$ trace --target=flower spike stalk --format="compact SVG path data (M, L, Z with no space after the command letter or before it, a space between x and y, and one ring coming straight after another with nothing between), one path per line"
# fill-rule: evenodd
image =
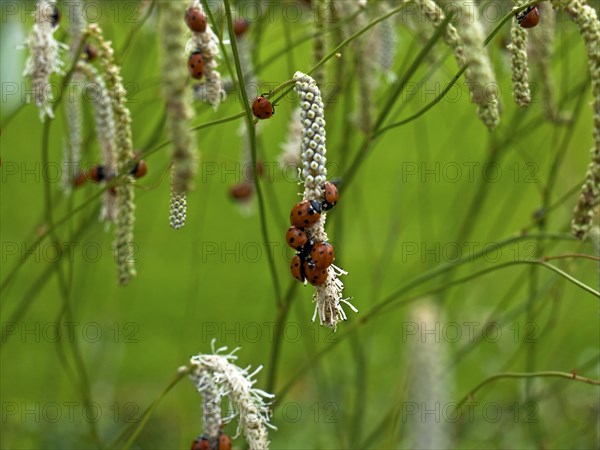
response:
M126 93L120 73L120 68L115 62L111 43L104 40L102 31L97 24L91 24L88 28L90 36L98 42L98 56L102 66L105 70L104 75L106 87L110 93L116 133L115 144L117 159L117 176L121 179L116 187L117 205L117 212L115 232L116 236L114 247L117 264L119 282L122 286L128 284L136 274L133 250L134 223L135 219L134 190L133 186L135 181L129 173L131 162L134 158L132 145L131 118L129 110L126 106Z
M52 73L62 74L63 63L60 58L60 51L67 46L54 39L54 32L59 24L56 17L56 0L39 0L36 4L36 9L34 13L35 22L31 33L26 42L30 54L27 60L24 75L30 77L33 90L33 99L39 110L40 121L44 122L46 117L54 118L51 102L53 98L50 80Z
M192 357L190 361L191 365L190 377L202 397L203 419L203 432L202 437L208 439L215 449L221 430L221 426L229 422L235 418L239 419L236 437L243 433L250 450L269 450L269 443L268 428L276 429L270 422L270 415L269 402L275 396L252 386L256 383L255 375L262 369L262 365L252 372L249 367L243 369L235 364L237 357L236 353L239 348L227 353L227 347L214 350L214 339L212 343L213 354L200 354ZM227 417L222 417L221 403L226 397L229 401L232 411Z
M313 78L301 72L296 72L294 77L296 81L295 90L299 96L301 110L300 114L302 126L301 157L302 168L301 175L304 185L303 199L320 201L324 199L324 186L327 179L326 156L326 135L325 128L324 107L320 91ZM313 320L319 315L320 322L335 330L338 322L347 318L341 303L346 303L354 312L358 311L347 300L342 298L343 284L339 277L348 273L332 264L328 269L327 280L322 284L315 287L314 299L315 303L315 313ZM329 240L324 228L327 213L323 212L316 224L306 230L308 238L316 242L325 242Z
M588 167L584 184L574 211L574 217L571 224L572 233L580 239L585 238L594 222L594 211L600 203L600 50L600 22L594 9L581 0L551 0L553 7L567 14L579 29L587 50L588 58L588 63L591 79L593 101L592 105L593 111L593 140L594 146L591 152L591 161Z

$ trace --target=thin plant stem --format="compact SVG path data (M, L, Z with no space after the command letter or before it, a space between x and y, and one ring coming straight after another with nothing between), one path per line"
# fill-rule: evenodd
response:
M265 209L262 188L257 171L257 152L254 119L245 86L243 70L240 62L236 40L233 26L234 27L229 0L224 0L224 4L230 36L232 36L231 42L232 52L235 63L238 81L237 88L245 108L249 143L250 143L253 171L253 177L255 181L255 186L259 211L261 230L263 241L265 246L269 245L269 240ZM273 252L267 251L269 266L275 293L275 301L279 306L282 302L280 285L275 264Z
M584 377L571 373L556 371L542 371L538 372L521 373L517 372L509 372L497 374L485 379L475 387L468 392L458 403L456 407L457 411L466 402L478 391L485 386L498 380L503 379L543 378L561 378L588 384L600 386L600 380Z

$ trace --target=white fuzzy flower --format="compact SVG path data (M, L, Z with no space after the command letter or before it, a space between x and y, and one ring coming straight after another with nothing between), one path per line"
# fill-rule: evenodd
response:
M187 208L186 197L186 193L176 193L172 188L170 198L170 204L169 221L171 228L176 230L181 228L185 225Z
M268 433L268 428L275 429L270 423L270 411L268 401L275 396L253 387L256 382L255 375L261 370L262 366L250 373L250 367L243 369L235 365L237 348L228 353L226 347L215 350L213 341L213 354L202 354L191 357L192 372L190 376L203 398L203 435L214 443L218 437L222 423L226 423L235 418L239 418L236 437L242 433L251 450L268 450L269 446ZM226 418L221 417L221 401L227 397L232 408L232 414Z
M320 91L313 78L301 72L296 72L294 76L296 83L295 90L299 96L300 106L300 123L302 124L301 141L302 178L305 186L303 199L321 201L324 197L323 189L327 179L326 158L326 135L325 128L324 107ZM346 303L352 310L357 311L347 300L342 298L343 284L338 276L348 274L332 264L328 269L328 278L322 285L316 286L314 298L316 304L314 312L319 314L320 323L335 329L339 320L346 320L346 316L342 308L342 303ZM327 213L323 212L315 225L305 230L309 238L316 243L329 241L324 228Z
M46 116L54 118L51 102L53 98L50 82L51 73L63 74L62 69L63 64L60 58L60 51L67 46L56 41L53 34L58 25L57 21L55 0L41 0L36 3L35 23L26 44L30 54L26 62L24 76L29 76L32 82L33 98L39 110L40 120L44 121Z
M186 47L186 55L193 51L200 51L202 55L204 64L203 71L204 83L193 90L195 96L211 104L216 111L219 104L225 99L226 95L222 85L221 76L217 69L218 61L221 57L218 40L209 23L204 32L193 32L192 38L188 43ZM204 15L204 10L199 0L192 0L190 7L199 9Z

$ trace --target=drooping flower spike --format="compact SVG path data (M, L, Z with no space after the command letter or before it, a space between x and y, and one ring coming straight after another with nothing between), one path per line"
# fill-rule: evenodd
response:
M181 370L190 371L190 376L202 398L202 432L198 440L203 438L209 441L212 448L218 448L219 438L223 435L222 426L237 418L238 422L237 432L234 439L243 434L250 450L269 450L269 443L268 429L276 429L270 422L271 413L269 407L273 395L254 387L256 374L261 370L262 366L251 372L249 367L243 369L236 365L238 347L229 353L225 347L214 350L214 339L212 345L212 354L201 354L191 357L191 368L185 367ZM228 399L230 407L227 415L223 416L221 405L224 399Z
M529 72L527 46L528 30L522 26L523 18L518 14L513 20L511 31L511 41L507 48L511 54L511 67L513 87L513 95L517 105L524 107L531 103L531 95L528 76ZM514 4L515 8L522 6L527 2L524 0L514 0Z
M572 232L575 236L581 239L585 238L594 223L595 210L600 204L600 50L600 22L594 9L581 0L551 0L553 7L567 14L579 29L587 50L588 64L591 78L593 119L593 148L591 152L591 160L586 173L586 177L575 210L571 226Z
M326 140L324 107L319 88L313 78L301 72L296 72L294 77L296 81L295 90L299 97L300 105L300 117L302 126L301 157L302 164L301 177L304 183L303 202L292 209L292 225L302 225L310 243L314 245L328 242L328 237L324 227L326 218L327 205L326 194L327 177L326 158ZM311 262L305 253L311 252L314 247L310 247L305 251L301 250L298 256L302 261L301 275L315 285L315 313L313 320L319 315L320 322L335 330L338 321L347 319L341 303L347 304L354 312L358 311L342 296L343 284L339 277L348 273L333 264L324 269ZM304 224L297 222L295 216L302 214Z
M40 119L43 123L46 117L54 118L51 102L53 98L50 77L53 73L62 74L63 63L60 57L60 53L66 46L54 39L54 33L58 26L60 19L60 12L56 6L56 0L39 0L36 4L36 9L34 13L35 22L31 33L26 42L29 54L23 76L27 76L31 79L33 94L33 99L39 110Z

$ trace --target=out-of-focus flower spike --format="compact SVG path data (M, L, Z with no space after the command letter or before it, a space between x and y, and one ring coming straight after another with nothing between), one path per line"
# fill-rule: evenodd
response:
M443 4L450 5L455 9L458 5L460 9L455 15L453 22L462 41L462 48L465 60L469 65L465 72L467 83L470 90L471 99L477 106L477 114L485 125L491 130L497 126L500 120L500 106L498 96L498 90L490 58L484 45L484 33L477 5L468 0L439 0Z
M195 96L198 97L212 105L216 112L220 103L225 100L226 96L220 73L217 69L221 55L218 42L218 39L208 22L204 32L192 32L192 38L188 43L186 47L185 53L188 54L193 51L201 51L204 64L203 74L204 82L200 88L195 89ZM189 6L198 9L204 14L204 8L199 0L192 0Z
M576 206L571 226L572 232L575 236L581 239L585 238L594 222L595 209L600 205L600 50L600 22L594 9L581 0L551 0L553 7L567 14L577 26L586 46L593 98L592 104L593 114L593 140L594 146L591 152L591 160L586 173L586 179Z
M39 110L40 119L43 123L46 117L55 118L51 104L53 98L50 83L50 77L53 73L62 74L63 63L60 57L60 52L67 46L55 40L54 33L60 19L60 14L57 9L55 0L38 0L34 14L35 22L31 33L26 42L29 53L24 72L31 80L33 93L33 99Z
M513 89L513 94L515 101L518 105L523 107L528 106L531 102L531 95L529 83L529 73L527 47L528 30L520 26L519 21L516 16L513 20L511 28L511 41L507 48L511 55L511 66ZM514 4L515 8L522 6L527 2L524 0L514 0Z
M275 396L252 386L256 383L255 376L263 367L251 372L249 367L244 369L235 364L237 357L235 353L237 349L227 354L226 346L215 351L213 342L213 354L202 354L194 356L190 359L191 366L190 377L203 398L203 434L216 449L221 425L229 422L235 418L239 418L238 427L236 437L242 433L251 450L268 450L270 445L268 433L269 428L276 429L270 422L270 416L269 401ZM224 398L228 398L232 407L232 414L226 418L221 417L221 402Z
M129 173L131 161L134 157L133 153L131 127L131 115L126 105L126 93L120 73L120 67L115 63L111 43L104 40L100 27L96 24L89 24L88 29L91 37L98 42L98 56L102 66L105 70L104 75L107 90L111 93L109 97L111 101L115 124L116 137L117 171L116 175L120 180L115 189L117 200L117 212L115 232L116 236L114 247L120 285L127 285L136 274L133 248L134 224L135 220L134 189L134 179Z

